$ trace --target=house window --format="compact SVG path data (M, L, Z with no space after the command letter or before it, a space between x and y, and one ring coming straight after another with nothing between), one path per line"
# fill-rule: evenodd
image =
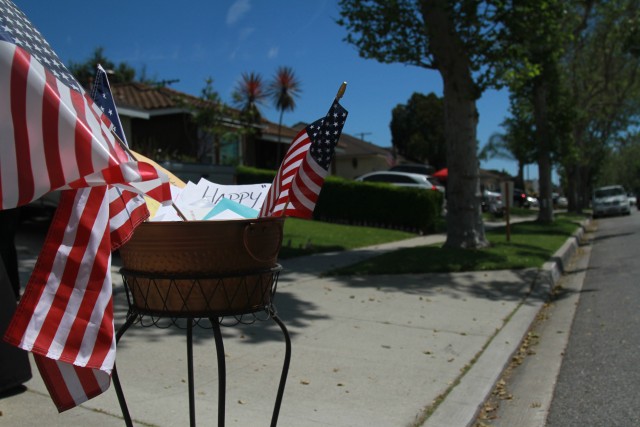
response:
M220 164L225 165L237 165L239 161L239 134L231 132L223 134L220 141Z
M354 169L357 169L358 167L358 160L357 158L353 158L352 161L352 165Z

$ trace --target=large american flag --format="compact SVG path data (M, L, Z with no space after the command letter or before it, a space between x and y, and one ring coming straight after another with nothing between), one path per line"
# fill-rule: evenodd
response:
M115 141L108 119L84 91L40 34L21 11L10 0L0 0L0 133L2 140L0 163L0 209L6 209L26 204L53 190L113 184L164 201L170 197L168 178L149 164L132 161Z
M71 408L107 389L115 358L115 340L111 291L111 251L128 239L136 225L146 217L146 208L140 209L140 198L128 191L114 192L112 185L148 195L162 202L171 201L168 177L150 165L131 160L111 132L112 123L97 103L87 95L24 15L9 0L0 0L0 111L0 209L24 205L51 190L62 189L60 202L38 260L5 337L8 342L32 352L54 402L60 411ZM93 91L111 95L107 87ZM118 119L116 132L121 129Z
M314 122L303 129L293 140L283 160L265 200L260 212L260 217L284 215L303 218L311 218L323 184L333 157L334 152L346 120L348 113L336 100L325 117Z

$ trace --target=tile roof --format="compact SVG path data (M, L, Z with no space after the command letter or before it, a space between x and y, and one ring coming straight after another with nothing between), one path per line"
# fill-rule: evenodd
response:
M388 156L390 152L390 147L381 147L352 136L347 134L343 134L338 145L343 150L342 153L346 155L355 156L353 157L375 155L384 157Z
M206 102L197 97L180 92L167 87L160 86L158 87L136 82L129 83L119 83L113 84L111 88L115 100L118 106L126 107L151 111L154 110L176 108L184 108L184 102L188 105L201 106Z
M208 102L194 96L163 86L154 86L138 82L130 82L128 83L119 83L113 84L111 88L116 104L120 107L152 112L154 111L183 109L187 112L189 107L204 107ZM277 123L271 122L263 118L261 121L261 131L264 137L271 137L264 139L277 140L279 131ZM281 131L281 136L283 141L288 143L297 134L296 130L283 125ZM240 112L236 109L228 107L232 116L237 116Z

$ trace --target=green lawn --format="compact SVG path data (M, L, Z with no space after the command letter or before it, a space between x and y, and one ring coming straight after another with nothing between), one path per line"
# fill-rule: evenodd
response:
M285 221L282 248L280 252L280 258L284 259L298 256L324 252L340 251L410 238L417 235L408 232L371 227L352 226L314 221L310 221L293 218L287 218Z
M485 232L491 247L479 250L467 250L447 248L440 245L403 249L382 255L352 266L337 270L331 274L390 274L475 271L503 269L517 269L542 266L579 227L579 222L586 217L558 215L553 224L546 225L531 221L512 224L510 242L506 242L506 233L504 227ZM345 250L413 237L416 234L401 231L367 227L350 226L289 218L285 221L283 245L279 258L285 258L316 253Z

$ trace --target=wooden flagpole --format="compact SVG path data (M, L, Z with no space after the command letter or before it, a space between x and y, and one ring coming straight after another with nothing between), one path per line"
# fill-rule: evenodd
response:
M344 94L346 90L347 82L343 82L340 87L336 96L336 101L340 100Z

